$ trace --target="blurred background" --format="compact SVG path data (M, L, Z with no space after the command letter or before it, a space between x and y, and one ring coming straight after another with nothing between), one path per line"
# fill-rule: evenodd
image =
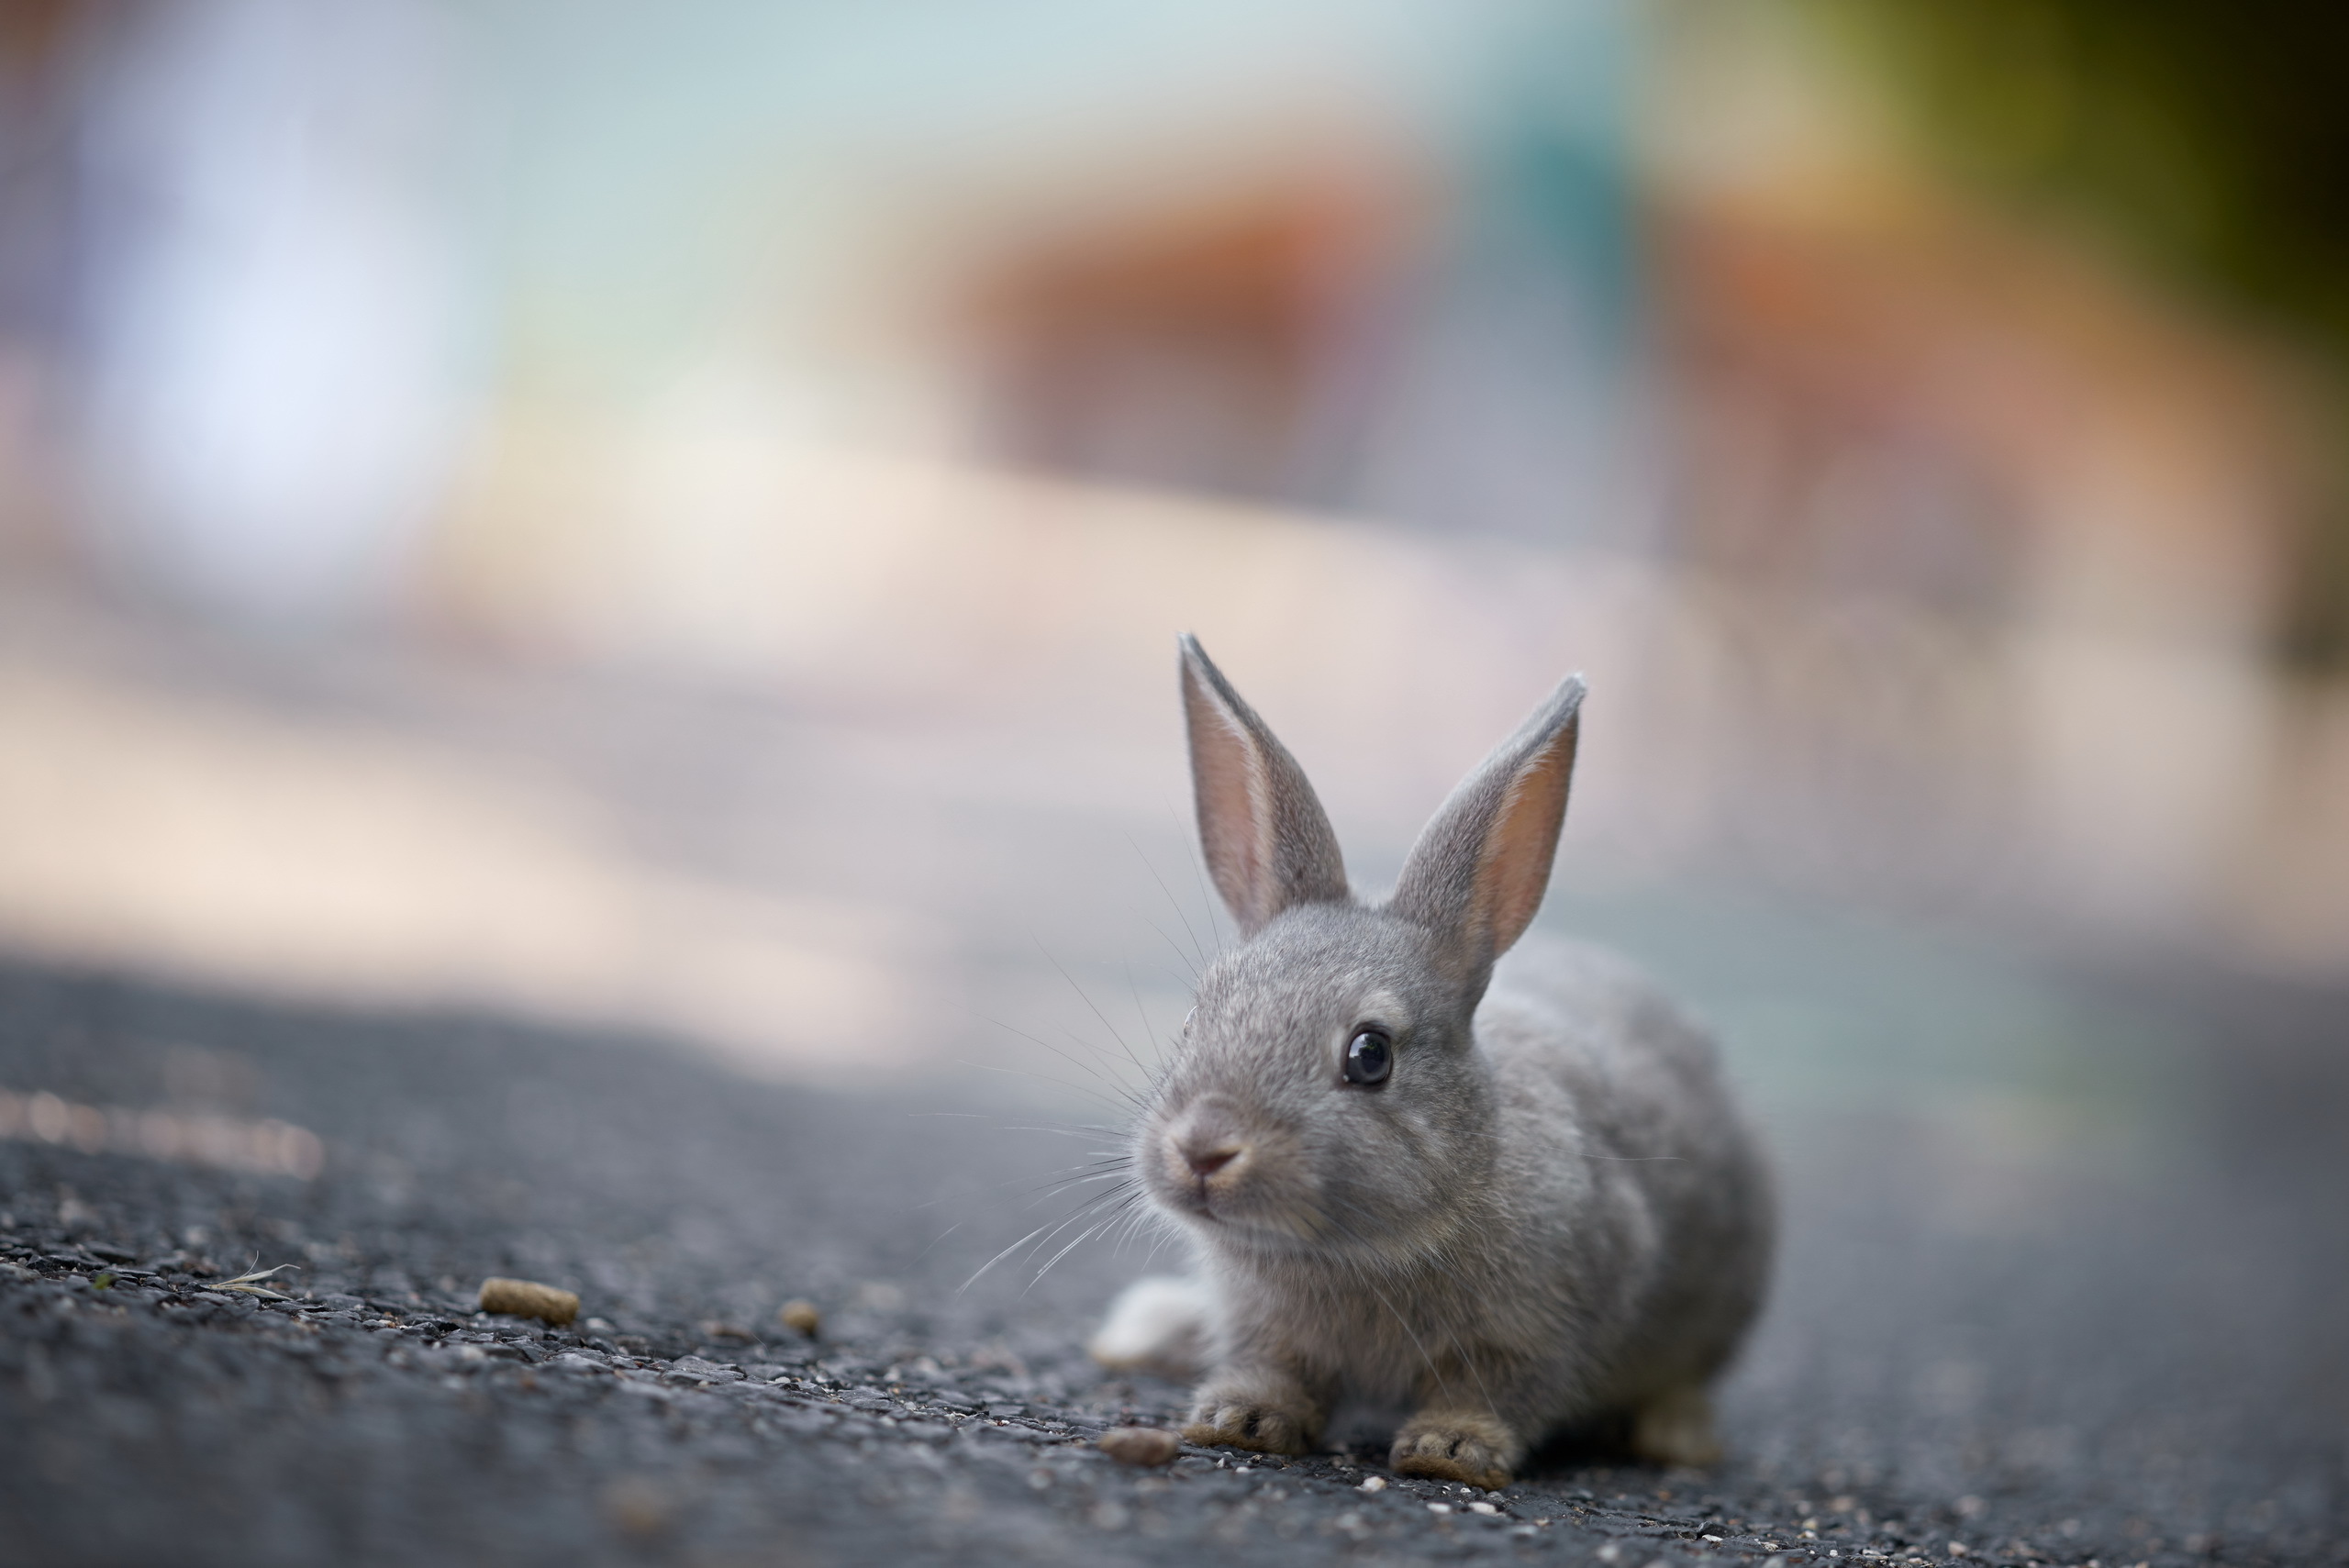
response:
M2083 1051L2141 1062L2177 1023L2165 994L2069 988L2070 973L2266 977L2324 989L2349 972L2349 498L2340 457L2349 311L2348 24L2309 7L2243 27L2203 7L2032 0L1908 8L1842 0L1304 0L618 6L601 0L8 0L0 39L0 940L20 955L373 1004L456 1004L689 1036L762 1073L847 1076L973 1062L1064 1074L1045 1052L1161 1031L1217 933L1190 850L1172 639L1195 629L1314 773L1364 881L1379 882L1448 786L1566 669L1595 690L1550 923L1628 944L1724 1022L1742 1068L1784 1106L1874 1084L1928 1108L1990 1102Z
M1730 1396L1738 1451L1835 1491L1898 1472L1973 1519L1987 1496L2063 1519L2090 1490L2128 1517L2094 1551L2125 1563L2171 1542L2344 1539L2342 1160L2349 1068L2349 12L2080 0L0 0L0 967L120 974L297 1006L251 1036L95 1003L92 1025L18 1007L0 1134L185 1158L221 1109L312 1123L243 1126L217 1164L350 1173L412 1121L360 1060L411 1056L448 1129L502 1122L518 1151L550 1137L461 1014L681 1040L761 1077L876 1086L890 1107L1061 1106L1111 1118L1224 934L1192 848L1173 641L1193 629L1309 770L1364 885L1383 884L1444 792L1569 669L1591 678L1574 803L1543 924L1624 946L1715 1022L1779 1158L1788 1221L1777 1305ZM756 1259L779 1293L928 1304L1034 1220L941 1135L771 1150L615 1092L605 1138L506 1189L417 1164L454 1207L523 1229L496 1193L662 1187L639 1258ZM1079 1258L1018 1309L1062 1352L1135 1259ZM268 1087L284 1032L351 1061L340 1097ZM777 1241L791 1213L881 1258L830 1283ZM319 1003L417 1018L443 1053L308 1025ZM742 1173L887 1169L871 1195L772 1193ZM100 1059L177 1062L142 1117ZM1022 1115L1004 1117L1002 1170L1066 1157ZM611 1229L564 1265L614 1293Z

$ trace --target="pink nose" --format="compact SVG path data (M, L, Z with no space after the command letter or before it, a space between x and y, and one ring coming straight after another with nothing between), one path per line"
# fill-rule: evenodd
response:
M1182 1149L1183 1156L1193 1173L1204 1180L1232 1162L1243 1151L1240 1146L1220 1142L1210 1148L1186 1142Z
M1208 1182L1219 1176L1226 1184L1237 1178L1251 1155L1251 1140L1230 1109L1211 1099L1193 1106L1166 1132L1164 1148L1169 1175L1197 1184L1203 1191Z

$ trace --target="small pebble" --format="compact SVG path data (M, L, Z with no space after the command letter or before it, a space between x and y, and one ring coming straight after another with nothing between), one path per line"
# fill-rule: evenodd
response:
M688 1355L676 1360L664 1376L672 1380L692 1380L705 1382L727 1382L740 1380L746 1376L743 1373L730 1366L712 1362L698 1357Z
M1498 1507L1490 1502L1479 1500L1471 1502L1466 1506L1471 1512L1485 1515L1497 1515L1499 1511Z
M777 1318L784 1325L810 1339L817 1338L822 1322L819 1312L812 1303L802 1299L787 1301L778 1311Z
M1388 1484L1385 1476L1372 1475L1360 1482L1358 1489L1365 1493L1375 1494L1385 1490Z
M1426 1506L1430 1512L1439 1515L1449 1515L1453 1510L1451 1504L1440 1502L1430 1502Z
M1099 1439L1097 1445L1102 1451L1119 1462L1140 1466L1162 1466L1172 1462L1180 1453L1181 1441L1175 1433L1162 1429L1127 1427L1110 1429Z
M574 1293L534 1282L492 1276L482 1283L477 1301L482 1311L538 1318L555 1325L567 1325L576 1318L581 1301Z

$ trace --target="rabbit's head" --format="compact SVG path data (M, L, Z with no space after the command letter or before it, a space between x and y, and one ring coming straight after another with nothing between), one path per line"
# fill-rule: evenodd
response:
M1187 636L1180 664L1199 825L1207 864L1243 940L1210 967L1138 1133L1138 1172L1155 1203L1216 1246L1275 1254L1403 1255L1431 1242L1491 1160L1494 1088L1470 1025L1496 961L1526 929L1544 893L1565 806L1583 683L1571 677L1456 790L1421 835L1390 898L1375 906L1353 899L1329 820L1296 762Z

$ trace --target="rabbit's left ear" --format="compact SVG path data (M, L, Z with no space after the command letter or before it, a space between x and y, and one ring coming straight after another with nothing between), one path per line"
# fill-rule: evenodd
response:
M1244 937L1252 934L1286 907L1308 902L1346 902L1351 896L1337 840L1319 800L1297 763L1205 654L1196 639L1186 634L1180 640L1181 680L1202 847L1212 878Z
M1445 946L1451 969L1473 993L1481 994L1493 964L1525 931L1545 894L1563 823L1578 732L1578 712L1586 686L1578 674L1564 681L1517 731L1461 784L1427 826L1409 854L1387 909L1435 933Z

